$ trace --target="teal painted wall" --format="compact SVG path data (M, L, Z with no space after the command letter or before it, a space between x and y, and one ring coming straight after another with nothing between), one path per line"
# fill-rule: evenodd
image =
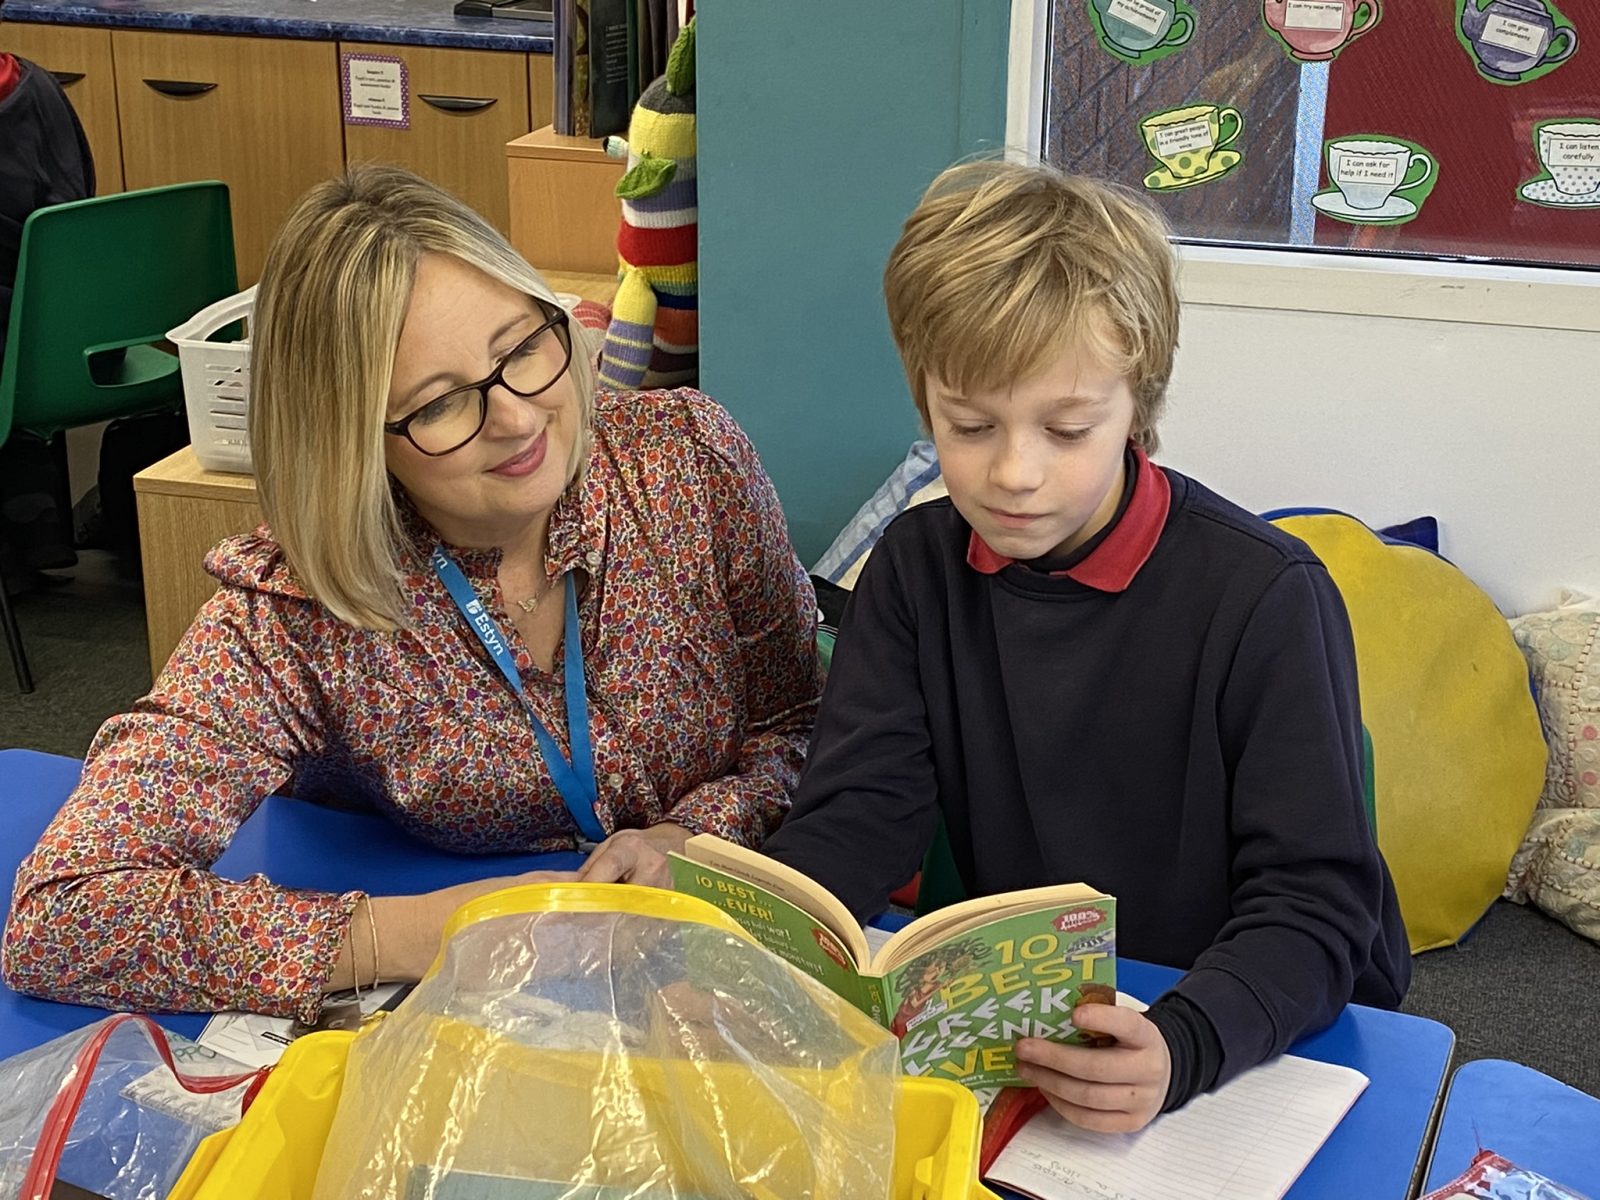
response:
M1008 0L702 0L696 5L701 338L701 386L731 411L752 437L781 495L797 551L809 566L904 454L919 426L883 313L881 274L902 222L937 171L974 151L996 149L1004 141Z

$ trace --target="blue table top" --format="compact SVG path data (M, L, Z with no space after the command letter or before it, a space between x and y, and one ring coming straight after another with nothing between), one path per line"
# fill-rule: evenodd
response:
M335 40L542 53L552 51L552 28L549 22L498 18L464 18L453 15L454 0L4 0L5 21L246 35L296 39Z
M1492 1150L1516 1164L1539 1173L1582 1194L1600 1200L1600 1100L1528 1067L1503 1060L1485 1059L1460 1066L1451 1080L1423 1191L1436 1189L1466 1169L1480 1149Z
M1292 1200L1347 1198L1354 1178L1364 1200L1408 1200L1454 1048L1454 1035L1444 1026L1422 1018L1351 1005L1332 1026L1295 1044L1293 1053L1360 1069L1372 1082L1287 1196ZM271 796L243 826L214 869L224 877L239 878L259 872L283 885L334 891L359 888L379 894L423 891L467 880L536 869L573 869L582 861L577 854L472 856L447 853L416 841L383 818L338 812ZM0 751L0 879L7 882L75 784L82 764L76 760L24 751ZM102 1011L29 999L0 986L0 1059L102 1017ZM1118 985L1131 994L1152 1002L1180 976L1175 969L1120 959ZM161 1024L193 1037L207 1018L196 1015L163 1015ZM0 888L0 921L10 900L8 886Z
M574 870L584 861L579 854L465 855L444 852L414 839L387 820L364 814L337 812L281 797L269 797L242 827L213 870L224 878L243 879L258 872L285 886L328 891L359 889L381 894L422 892L461 882L535 870ZM9 910L11 884L18 866L79 779L80 761L26 751L0 750L0 878L0 922ZM21 996L0 984L0 1060L106 1015L102 1010L36 1000ZM208 1016L170 1013L159 1017L160 1024L191 1037L198 1035Z

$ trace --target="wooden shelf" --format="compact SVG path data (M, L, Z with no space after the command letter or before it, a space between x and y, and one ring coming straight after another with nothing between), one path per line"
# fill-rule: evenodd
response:
M256 483L253 475L206 471L199 463L191 447L187 446L135 474L133 482L135 492L236 501L255 501Z
M582 138L556 134L552 126L545 126L506 143L506 151L509 158L530 158L594 163L595 162L618 164L624 160L610 158L605 152L603 139Z

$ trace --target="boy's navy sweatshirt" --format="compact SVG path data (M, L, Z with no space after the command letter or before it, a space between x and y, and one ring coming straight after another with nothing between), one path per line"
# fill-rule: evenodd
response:
M1151 1012L1174 1054L1167 1108L1282 1051L1299 1036L1330 1023L1348 1001L1395 1007L1408 986L1411 960L1393 886L1368 826L1363 800L1361 724L1353 643L1345 606L1327 570L1304 543L1141 454L1129 455L1137 480L1114 523L1067 572L1047 573L995 556L946 499L900 514L877 544L847 608L804 773L789 818L762 849L824 884L863 919L885 908L888 892L914 875L943 815L959 872L971 896L1080 880L1118 897L1118 954L1188 970Z

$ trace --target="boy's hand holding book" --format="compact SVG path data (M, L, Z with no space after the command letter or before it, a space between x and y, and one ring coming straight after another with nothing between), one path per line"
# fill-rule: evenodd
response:
M1079 1004L1072 1016L1078 1030L1114 1038L1115 1045L1090 1047L1029 1038L1016 1043L1017 1073L1025 1082L1038 1088L1053 1109L1070 1123L1092 1131L1115 1133L1137 1132L1159 1114L1167 1094L1171 1071L1170 1053L1161 1032L1143 1013L1111 1004Z

